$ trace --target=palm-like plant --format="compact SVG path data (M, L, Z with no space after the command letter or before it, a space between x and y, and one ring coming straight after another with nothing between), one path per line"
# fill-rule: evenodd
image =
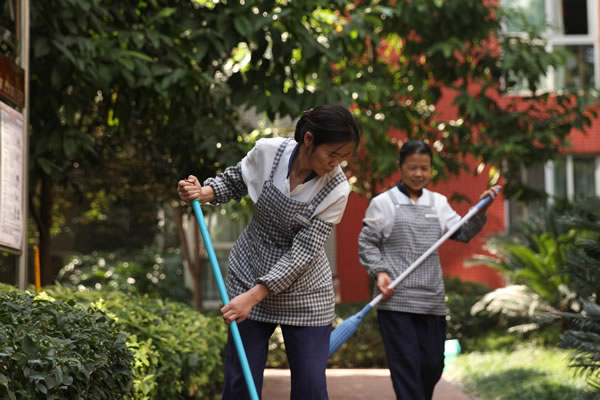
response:
M574 327L561 335L561 345L576 350L570 361L570 366L576 368L579 373L586 375L590 384L600 390L600 223L600 199L594 197L580 200L575 203L572 212L561 218L561 222L571 227L576 233L576 239L565 251L565 261L561 267L571 278L570 283L571 289L576 292L583 305L583 311L579 313L560 313L561 317L570 321Z
M577 201L573 205L572 211L559 218L560 222L573 230L575 239L565 252L565 261L561 268L571 277L570 287L577 293L580 298L593 301L600 302L599 294L600 288L600 198L593 197L591 198L583 198Z
M579 198L571 204L560 203L548 208L538 216L520 223L509 234L497 235L488 239L485 247L491 255L479 255L468 264L485 264L506 274L512 283L523 284L530 288L557 310L545 315L537 315L537 322L547 322L561 318L569 328L561 336L561 346L576 349L570 360L569 366L576 369L578 373L585 375L592 386L600 390L600 198ZM497 293L495 297L490 296L487 303L483 302L478 305L489 310L490 298L496 302L502 300ZM573 312L569 310L578 310L582 312ZM514 301L514 295L509 300Z
M588 382L595 388L600 390L600 305L587 301L583 303L583 312L579 314L575 313L559 313L563 318L567 318L572 324L573 328L566 331L561 336L561 345L565 347L575 349L575 353L570 357L569 367L575 368L579 374L586 376Z
M544 210L538 215L517 224L509 233L492 236L487 241L484 248L490 255L477 255L465 265L479 265L483 264L500 271L505 275L511 283L525 285L529 287L551 306L557 309L566 310L569 306L570 297L566 288L569 281L569 276L563 273L560 267L565 261L564 247L573 241L573 231L557 217L566 209L564 203L560 203Z

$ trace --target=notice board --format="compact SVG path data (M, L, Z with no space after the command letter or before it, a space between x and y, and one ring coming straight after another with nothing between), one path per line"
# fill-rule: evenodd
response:
M22 249L24 230L23 188L24 154L25 150L24 143L23 114L4 103L0 101L0 246L20 251Z

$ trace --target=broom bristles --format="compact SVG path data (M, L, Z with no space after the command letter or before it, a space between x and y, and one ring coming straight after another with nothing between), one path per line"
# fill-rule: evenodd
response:
M344 321L331 332L330 341L329 354L329 358L352 336L357 329L364 316L372 308L368 303L361 311L350 317Z

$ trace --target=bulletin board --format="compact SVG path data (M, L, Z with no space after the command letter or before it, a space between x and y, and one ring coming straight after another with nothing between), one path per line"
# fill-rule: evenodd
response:
M24 237L23 181L25 142L23 125L24 121L23 114L4 103L0 101L0 247L21 253Z

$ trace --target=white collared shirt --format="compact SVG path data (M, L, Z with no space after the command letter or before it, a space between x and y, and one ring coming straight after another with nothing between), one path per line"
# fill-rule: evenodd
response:
M264 183L269 177L277 150L285 138L258 139L253 149L241 160L242 177L248 189L248 195L255 204L262 192ZM341 171L339 165L326 175L316 177L304 183L297 185L291 192L288 174L288 166L289 160L297 143L295 140L290 140L283 153L274 175L273 180L274 185L284 194L292 199L302 202L309 202L336 175ZM317 207L314 215L326 222L336 224L340 222L347 203L350 190L349 184L345 182L336 186Z
M415 202L403 193L396 187L387 190L397 199L400 204L412 204L428 206L431 205L437 214L442 232L444 233L459 221L461 216L453 210L445 196L439 193L423 189L423 193ZM385 191L372 199L367 209L363 223L382 233L384 241L389 237L394 226L394 205L390 196Z

